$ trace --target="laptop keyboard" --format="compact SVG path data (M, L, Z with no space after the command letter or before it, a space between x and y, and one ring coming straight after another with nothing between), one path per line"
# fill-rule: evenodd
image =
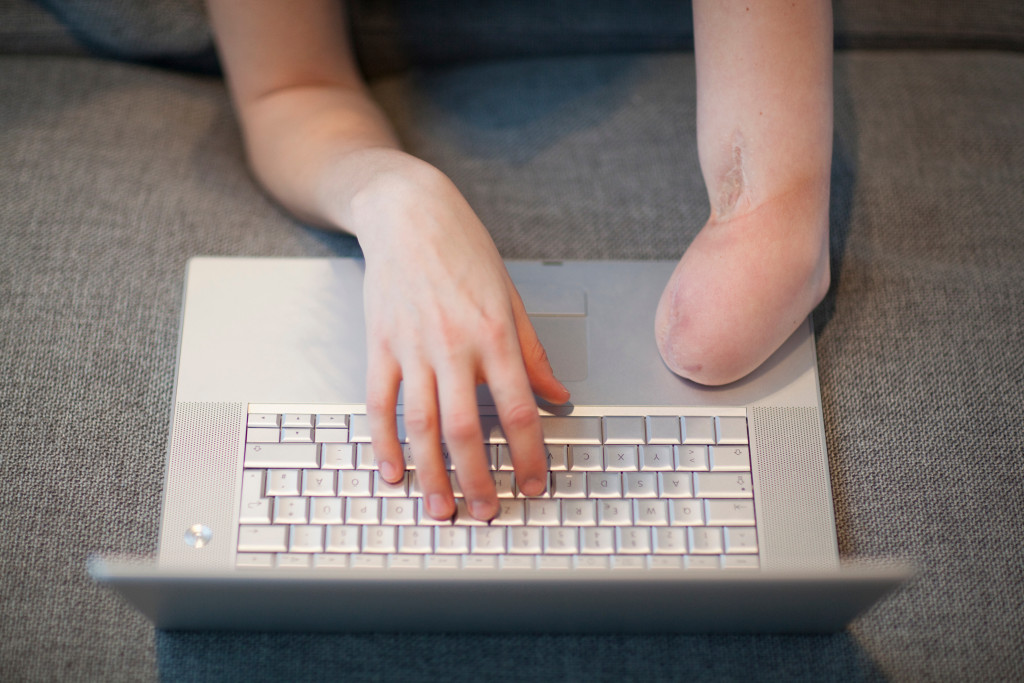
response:
M468 569L757 569L759 564L746 418L734 416L575 416L542 418L549 463L549 484L544 496L521 497L516 487L509 451L496 417L481 417L499 503L499 514L487 524L470 516L449 462L457 510L452 520L437 521L426 514L408 442L402 445L408 471L398 485L383 481L376 468L366 414L248 413L236 560L237 567Z

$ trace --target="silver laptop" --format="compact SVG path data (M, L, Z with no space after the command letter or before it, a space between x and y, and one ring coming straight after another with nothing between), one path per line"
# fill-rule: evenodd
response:
M526 499L517 490L502 430L486 388L479 392L480 414L501 506L498 516L487 525L458 510L452 520L437 522L424 513L413 460L401 485L384 483L375 468L365 411L365 345L362 300L363 261L351 259L196 259L188 266L158 554L154 560L94 559L89 568L95 579L113 586L160 628L375 631L532 631L817 632L837 630L909 575L907 569L840 567L812 331L809 320L754 374L725 388L705 388L675 377L661 362L652 334L655 305L675 262L511 262L507 265L558 376L573 394L572 405L541 410L550 469L546 494Z

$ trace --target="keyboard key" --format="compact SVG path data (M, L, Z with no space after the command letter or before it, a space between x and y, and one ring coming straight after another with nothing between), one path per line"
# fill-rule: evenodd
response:
M416 501L409 498L384 498L383 505L382 523L386 525L411 525L416 523Z
M751 477L749 473L695 473L694 478L694 489L696 497L711 498L749 498L753 497Z
M382 569L386 567L386 556L383 554L369 553L360 553L350 555L350 566L354 569Z
M324 554L314 554L313 559L313 568L333 569L346 568L349 566L349 557L345 554L337 554L328 553Z
M313 417L311 414L299 413L287 413L282 416L281 424L282 428L304 428L311 429L313 426Z
M688 472L660 472L657 474L659 486L662 498L693 498L692 475Z
M507 440L504 434L500 423L500 419L496 416L481 416L480 421L484 444L507 444Z
M609 558L604 555L592 555L584 554L572 557L574 569L584 570L589 569L607 569L609 565Z
M504 471L498 471L493 473L493 480L498 498L500 499L509 498L513 498L515 494L514 487L514 476L512 472Z
M708 450L707 446L682 445L677 448L677 466L679 470L692 471L705 471L709 469L708 460Z
M300 480L299 475L299 470L287 469L274 469L267 472L266 492L268 496L297 496L300 492L299 484Z
M720 568L720 561L717 555L708 556L700 555L688 555L684 557L684 568L688 570L716 570Z
M324 546L324 527L317 525L293 525L290 530L290 534L289 551L293 553L318 553L323 552Z
M601 526L628 526L633 524L633 506L630 500L609 500L600 502L598 513L598 524Z
M653 530L653 552L656 554L680 555L685 554L688 547L686 529L675 527L658 527Z
M675 570L683 568L683 556L675 555L665 554L667 555L655 555L647 557L647 566L651 569L667 569Z
M341 496L354 496L367 497L372 495L372 484L373 472L362 470L343 470L339 472L338 481L338 491Z
M471 547L473 553L494 554L506 553L506 532L503 527L486 526L484 527L475 527L471 529Z
M680 421L678 417L672 416L651 416L647 418L647 444L677 444L681 443Z
M526 515L527 524L531 526L556 526L560 524L560 505L558 501L542 499L529 499L525 501L526 503Z
M615 549L615 538L614 529L607 527L588 527L581 530L581 553L588 554L608 555L613 553Z
M721 558L721 565L722 569L759 569L759 558L754 555L726 555Z
M723 417L721 416L717 418L717 443L722 444L748 444L747 424L746 418L742 416L735 416Z
M549 471L563 471L567 470L569 466L567 445L561 444L546 444L546 448L548 461L548 467Z
M407 482L404 476L398 483L391 483L382 478L379 471L373 471L373 490L375 496L384 498L393 497L400 497L404 498L408 495Z
M700 526L704 524L703 506L701 501L690 499L677 499L669 502L670 522L671 526Z
M604 418L603 422L604 430L604 444L640 444L646 442L645 418L641 416L614 416Z
M347 429L339 429L317 428L314 433L314 441L317 443L345 443L349 441Z
M635 524L639 526L665 526L669 524L668 501L662 500L634 499L634 516Z
M551 555L549 556L541 555L536 558L537 569L542 570L568 570L572 568L575 556L567 555Z
M440 554L461 554L469 552L469 528L465 527L449 526L439 527L434 530L435 544L434 552Z
M253 468L317 468L317 446L311 443L279 444L257 444L246 444L244 459L245 466Z
M426 569L449 570L461 568L461 556L457 555L445 555L429 554L424 557L424 566Z
M542 550L543 535L541 528L533 527L516 527L507 529L508 552L514 554L523 554L534 555L539 554Z
M332 470L302 470L302 496L336 496L336 472Z
M640 555L614 555L609 558L611 568L616 569L631 570L644 569L646 565L645 557Z
M247 417L247 427L270 428L278 429L280 426L280 420L279 415L272 413L250 413Z
M499 564L499 568L513 570L529 570L533 569L535 565L535 561L533 557L528 555L503 555L498 558Z
M460 526L475 526L486 525L488 521L478 519L473 516L469 510L468 502L463 498L456 498L456 511L453 523Z
M310 524L334 525L343 523L343 517L344 505L342 499L337 497L316 497L311 499L310 510Z
M260 525L243 525L239 525L239 539L237 548L239 552L283 552L287 551L288 527L284 526Z
M604 451L605 469L611 471L635 471L639 469L638 453L636 445L613 445L604 447Z
M525 501L513 499L501 499L499 502L499 511L497 515L491 522L491 526L516 526L525 524Z
M716 446L710 447L710 462L712 471L750 471L750 465L749 448L745 445L737 445L721 446Z
M594 526L597 522L597 502L593 500L564 500L562 503L562 524L566 526Z
M683 435L683 444L715 444L715 435L714 418L710 417L682 417Z
M369 443L371 439L368 416L364 414L355 414L350 416L349 429L349 440L354 443Z
M298 553L280 553L275 558L277 567L282 568L290 568L305 569L311 567L312 563L310 554Z
M418 555L411 555L393 554L387 556L387 567L390 569L421 569L423 566L423 558Z
M577 530L573 528L557 527L547 527L543 529L544 545L544 553L553 554L577 554L579 551L579 542Z
M381 523L380 512L380 499L374 498L349 498L347 501L346 510L345 523L349 525L377 525Z
M650 472L628 472L623 474L624 480L624 493L625 497L634 498L638 497L649 498L657 497L657 480L656 473Z
M395 527L391 526L382 526L368 525L363 527L363 534L362 551L365 553L393 553L397 552L397 531Z
M626 554L649 554L651 551L651 539L650 528L646 527L616 527L616 535L617 549L619 553Z
M357 553L361 551L360 527L356 526L342 525L327 527L327 544L326 548L328 552L337 553Z
M587 472L587 489L591 498L622 498L622 476L614 472Z
M598 471L603 470L603 448L600 446L572 446L570 449L570 468L574 471Z
M694 554L721 554L724 550L722 527L690 527L687 529L689 537L690 552Z
M725 552L732 554L750 554L757 553L758 549L756 533L754 529L750 527L724 527L725 545Z
M707 521L708 525L735 526L751 526L755 524L755 513L752 499L709 499L705 501Z
M545 442L559 444L591 444L598 445L602 443L601 435L601 417L567 417L557 416L555 417L542 417L541 421Z
M259 443L278 443L280 440L280 430L276 428L272 429L260 428L253 428L249 427L246 433L246 442L254 444Z
M281 431L281 443L313 443L313 430L309 428L283 428Z
M270 524L271 499L263 496L265 470L244 470L243 475L240 509L240 524Z
M378 467L375 457L372 444L366 443L361 443L357 445L356 458L356 468L363 470L374 470Z
M241 568L264 568L273 567L274 563L274 553L249 553L241 552L236 554L236 567Z
M640 469L644 471L669 471L674 469L674 448L670 445L646 445L640 447Z
M315 427L318 429L323 428L342 428L347 429L349 425L349 416L346 414L318 414L316 417Z
M354 464L355 444L335 444L324 444L321 448L321 468L326 469L354 469Z
M284 496L275 498L273 517L273 524L308 524L308 499L301 497Z
M404 553L410 553L423 554L432 553L434 548L434 535L432 527L406 526L400 526L398 529L398 544L399 552Z
M581 498L585 497L586 491L586 480L584 472L555 472L551 474L552 480L552 485L551 489L552 497L559 498Z

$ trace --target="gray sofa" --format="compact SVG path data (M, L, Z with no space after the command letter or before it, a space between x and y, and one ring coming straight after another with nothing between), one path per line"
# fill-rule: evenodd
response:
M1024 679L1024 150L1024 13L1019 2L836 2L836 129L831 214L834 283L814 316L841 555L911 561L919 577L835 636L579 636L218 634L159 632L84 574L86 557L92 552L145 554L155 550L183 268L191 255L327 256L360 254L354 239L303 227L265 198L249 175L198 2L164 0L0 1L0 680L235 679L451 680ZM407 146L451 175L480 214L506 258L677 258L703 222L707 209L694 143L694 81L689 10L669 2L364 2L352 7L358 46L378 98L391 114Z

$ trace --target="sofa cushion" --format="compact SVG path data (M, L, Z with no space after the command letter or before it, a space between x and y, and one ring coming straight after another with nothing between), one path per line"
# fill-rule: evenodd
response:
M1024 373L1024 224L1024 175L1024 55L976 51L847 53L838 55L832 212L834 284L816 315L821 385L842 556L914 561L920 578L833 637L370 635L156 634L124 604L85 577L89 553L149 553L155 549L183 270L191 255L319 256L359 254L355 240L302 227L264 198L249 176L224 86L216 79L82 58L0 57L0 416L0 658L10 679L180 679L345 677L360 680L506 680L739 679L756 672L793 680L964 679L1020 680L1024 551L1016 540L1024 514L1024 461L1020 456L1021 378ZM502 253L509 258L676 258L707 215L695 149L692 54L545 59L433 69L380 80L373 87L410 148L450 173L488 225Z

